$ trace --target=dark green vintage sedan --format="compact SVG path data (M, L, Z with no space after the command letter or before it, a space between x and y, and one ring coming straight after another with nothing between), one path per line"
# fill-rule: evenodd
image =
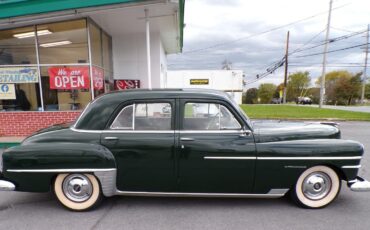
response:
M109 93L94 100L84 111L73 125L58 125L40 131L25 139L20 146L7 149L0 157L2 164L0 168L0 190L7 191L46 192L53 190L61 203L69 209L79 211L89 209L97 205L102 198L117 195L140 196L231 197L245 197L274 198L281 197L289 192L296 203L307 208L320 208L329 204L338 196L343 179L353 191L368 191L370 187L369 182L357 176L364 151L363 145L358 142L340 139L340 132L336 125L331 123L290 123L268 122L252 123L240 108L225 93L211 90L133 90Z

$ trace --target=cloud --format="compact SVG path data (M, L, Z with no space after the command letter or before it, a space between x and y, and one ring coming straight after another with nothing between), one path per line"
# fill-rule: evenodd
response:
M327 20L326 12L329 6L328 1L316 0L307 1L285 0L277 1L261 0L257 1L251 0L186 0L185 16L184 47L184 54L168 55L169 69L221 69L222 62L226 59L233 63L233 67L245 71L247 83L255 80L257 75L265 72L267 67L272 63L281 60L285 54L286 31L290 30L290 52L301 47L315 36L317 37L303 48L311 47L322 43L325 35L324 31ZM367 25L370 21L370 1L366 0L351 1L347 0L336 0L333 7L338 9L333 10L332 21L331 38L342 36L353 31L365 30ZM346 69L352 72L358 72L363 70L364 54L360 48L347 50L328 54L328 71L340 69ZM322 55L301 58L297 56L323 52L323 45L291 56L289 58L290 65L289 72L304 71L310 71L314 83L315 79L321 75L322 63ZM329 44L329 51L365 43L365 39L362 34L344 40ZM248 85L247 88L268 82L278 84L283 81L283 69L282 67L269 76L253 84ZM260 33L319 13L323 13L308 20L267 33ZM208 47L212 48L202 50Z

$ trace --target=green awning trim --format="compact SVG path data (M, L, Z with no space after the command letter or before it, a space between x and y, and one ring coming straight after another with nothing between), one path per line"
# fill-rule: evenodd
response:
M183 46L183 39L184 25L185 27L184 20L185 3L185 0L179 0L179 8L180 16L179 14L180 19L179 22L180 26L179 24L180 34L180 52L182 52Z
M58 11L76 9L81 8L102 6L104 5L125 3L129 3L142 2L146 0L22 0L24 1L16 0L7 0L5 1L1 1L0 8L0 19L15 17L37 14L48 13Z
M4 19L23 16L40 14L54 12L59 11L68 10L91 7L95 7L114 4L144 2L149 0L0 0L0 19ZM179 0L179 14L180 44L180 49L182 52L183 42L184 15L185 0Z

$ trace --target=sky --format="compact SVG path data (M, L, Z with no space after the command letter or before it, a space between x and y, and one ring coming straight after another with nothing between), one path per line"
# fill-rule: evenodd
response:
M263 76L267 68L272 66L283 58L285 54L287 31L290 30L289 57L289 65L288 72L293 73L299 71L309 71L313 85L322 72L322 66L325 37L329 6L329 0L281 0L277 1L269 0L185 0L185 13L184 45L182 54L173 54L168 56L168 70L207 69L213 70L221 69L223 61L227 60L232 63L232 69L242 69L245 73L246 89L258 86L262 83L269 83L280 84L284 78L284 66L276 70L271 74L256 81L256 75ZM333 7L329 39L335 39L334 42L329 43L328 50L333 51L340 49L346 50L327 53L327 71L338 70L347 70L354 73L363 71L365 58L364 46L346 49L346 48L366 44L366 32L367 26L370 22L370 0L333 0ZM368 67L368 76L370 75Z

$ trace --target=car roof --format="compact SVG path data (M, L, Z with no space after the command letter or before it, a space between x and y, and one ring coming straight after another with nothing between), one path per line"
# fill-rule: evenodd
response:
M102 130L115 109L123 102L133 100L145 100L163 98L161 99L181 98L204 99L211 99L229 101L232 105L233 103L230 97L227 93L221 91L209 89L131 89L133 90L114 91L97 97L85 111L81 115L75 125L76 128L81 129Z
M228 94L222 91L210 89L190 88L184 89L176 88L158 89L154 88L156 89L131 89L119 91L115 91L105 94L104 95L104 96L108 95L117 96L126 96L130 97L134 96L138 98L150 96L167 96L172 95L181 97L183 95L187 97L190 96L194 96L201 97L206 96L208 97L213 96L225 98L229 98Z

